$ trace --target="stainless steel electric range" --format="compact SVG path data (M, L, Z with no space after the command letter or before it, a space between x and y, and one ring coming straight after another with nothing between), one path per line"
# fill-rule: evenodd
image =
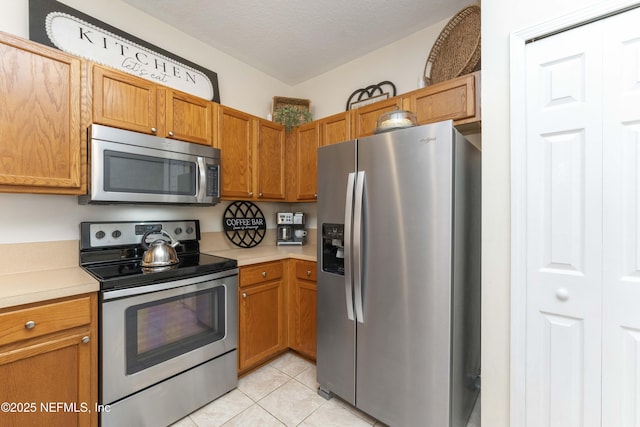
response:
M198 220L138 222L81 222L80 265L100 282L100 403L107 409L99 414L102 427L130 425L154 427L171 424L237 386L238 272L236 260L199 253L200 228ZM145 250L142 239L149 243L166 238L167 233L180 242L176 249L179 262L165 267L143 268L141 264Z

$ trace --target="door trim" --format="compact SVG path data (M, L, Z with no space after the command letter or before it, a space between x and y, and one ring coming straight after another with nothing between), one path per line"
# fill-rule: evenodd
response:
M510 34L510 135L511 171L510 175L511 187L511 273L510 358L510 425L526 426L526 409L525 396L526 374L526 285L526 247L527 241L526 228L527 200L526 185L526 144L522 144L526 139L526 45L529 41L549 36L638 7L640 3L636 0L614 0L600 3L538 24Z

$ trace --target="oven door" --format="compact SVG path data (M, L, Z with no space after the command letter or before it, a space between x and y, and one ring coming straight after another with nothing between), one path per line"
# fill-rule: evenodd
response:
M237 348L238 309L237 284L237 269L235 275L216 279L217 274L127 289L126 294L136 290L138 294L121 297L117 291L104 292L101 307L101 403L109 404L145 388Z

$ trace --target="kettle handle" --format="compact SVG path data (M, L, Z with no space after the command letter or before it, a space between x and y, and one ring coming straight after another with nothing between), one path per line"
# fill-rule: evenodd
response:
M162 234L170 238L170 246L175 247L181 243L176 239L174 238L172 234L163 229L159 230L161 231L151 230L150 230L144 233L141 240L141 244L145 250L149 249L149 245L146 241L147 237L152 234Z

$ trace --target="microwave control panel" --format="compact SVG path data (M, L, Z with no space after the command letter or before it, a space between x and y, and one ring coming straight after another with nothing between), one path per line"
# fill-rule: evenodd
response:
M213 197L220 197L219 190L219 171L220 165L207 165L206 175L206 195Z

